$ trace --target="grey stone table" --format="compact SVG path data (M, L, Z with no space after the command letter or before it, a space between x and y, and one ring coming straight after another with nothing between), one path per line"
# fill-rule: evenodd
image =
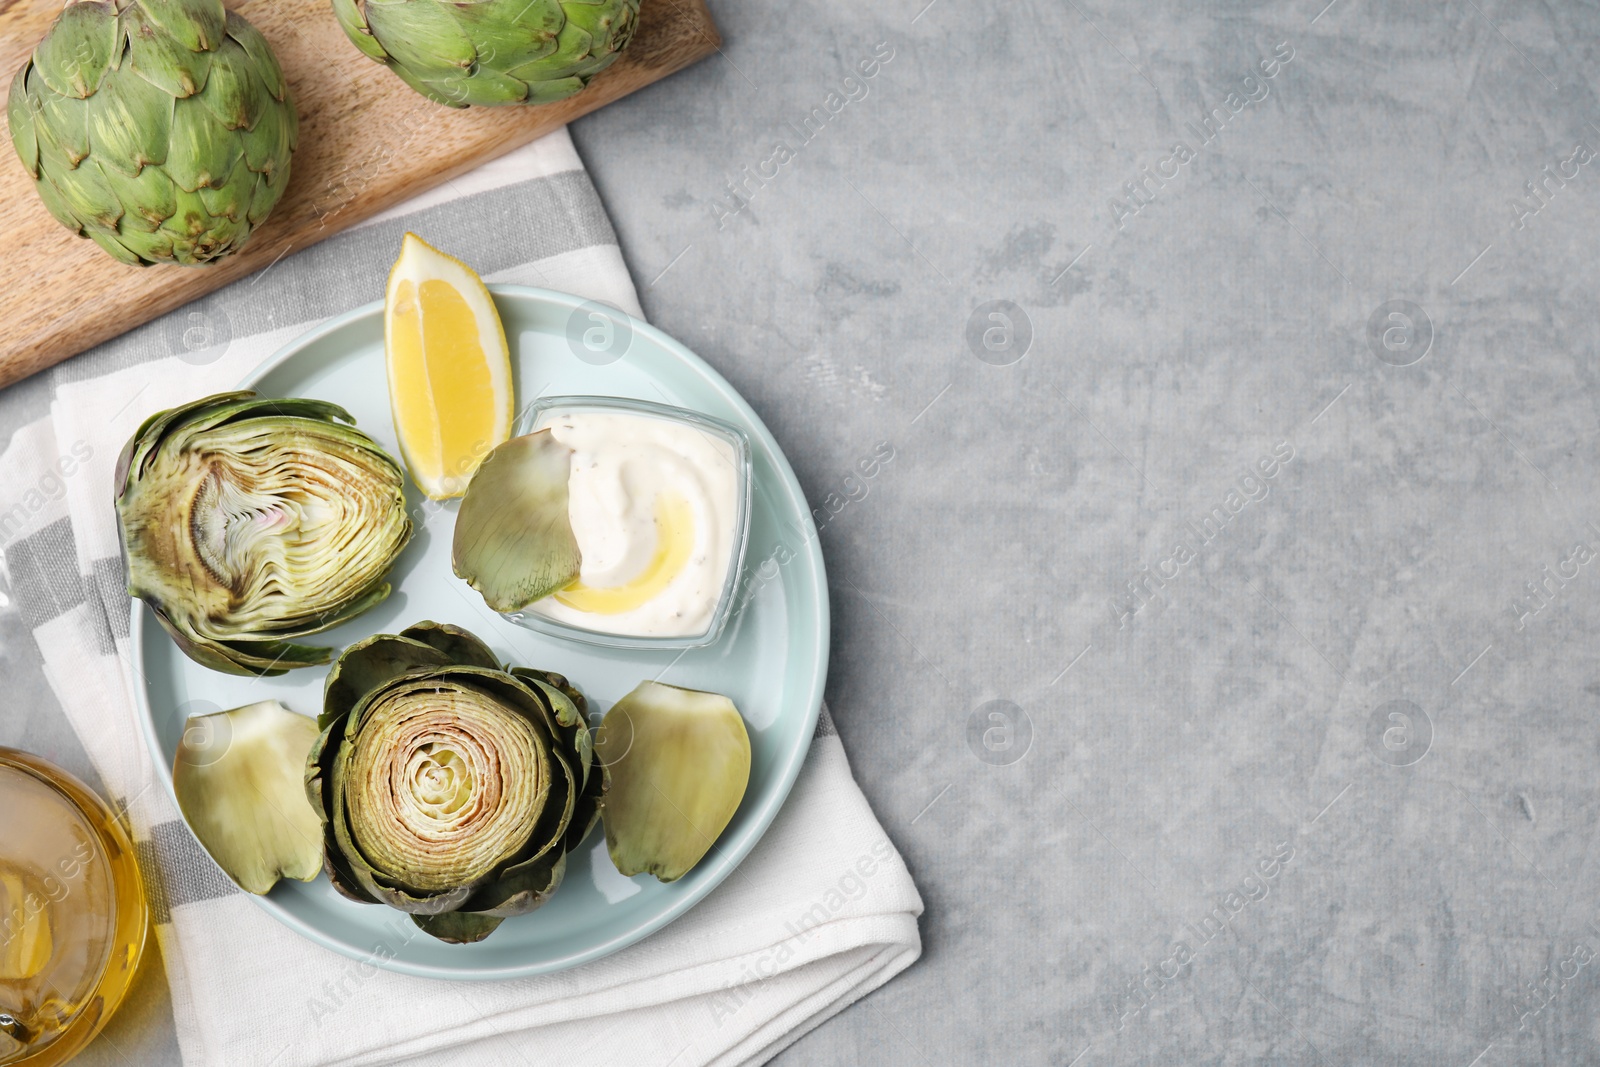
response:
M782 1064L1572 1064L1600 1062L1600 900L1595 899L1600 756L1600 489L1595 242L1600 206L1595 8L1469 0L1423 5L1347 0L1197 5L896 0L880 4L715 2L726 53L580 122L573 133L610 210L651 319L701 352L742 390L785 444L824 526L835 635L828 699L862 785L917 878L927 903L922 962L779 1057ZM149 981L111 1034L134 1063L171 1060L159 981ZM13 619L0 669L12 699L51 700ZM22 729L4 739L73 760L71 740ZM36 385L0 396L7 421L39 410Z

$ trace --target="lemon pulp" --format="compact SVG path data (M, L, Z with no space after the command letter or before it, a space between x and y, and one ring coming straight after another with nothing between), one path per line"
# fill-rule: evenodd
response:
M483 457L509 436L512 402L508 351L492 299L471 269L408 233L386 292L386 354L392 412L402 453L419 487L434 500L461 495Z

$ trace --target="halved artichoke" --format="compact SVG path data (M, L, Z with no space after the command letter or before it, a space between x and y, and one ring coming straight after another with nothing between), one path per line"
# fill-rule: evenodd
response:
M649 872L665 883L676 880L700 862L733 818L748 786L752 754L747 730L738 709L727 696L645 680L614 705L604 717L595 739L596 756L612 778L603 821L612 864L625 876Z
M355 901L385 904L410 914L420 929L444 941L467 944L488 936L505 918L529 912L547 901L562 881L567 857L598 820L607 787L605 771L594 758L583 696L559 674L522 668L503 670L491 651L471 633L453 626L423 621L395 635L378 635L347 648L328 676L320 737L306 764L307 795L323 820L324 867L337 891Z
M402 469L336 405L317 400L265 398L243 391L222 393L150 417L132 437L121 455L116 474L116 502L130 594L143 599L185 653L206 667L235 674L269 675L329 661L330 649L295 643L299 638L331 628L371 608L390 595L386 575L413 532L404 504Z

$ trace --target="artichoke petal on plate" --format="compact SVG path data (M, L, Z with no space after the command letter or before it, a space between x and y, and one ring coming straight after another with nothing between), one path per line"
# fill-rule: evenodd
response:
M737 707L726 696L644 681L608 711L594 739L595 753L610 779L603 812L606 840L613 863L624 876L649 872L665 883L678 879L699 863L731 821L747 789L752 755L747 730Z
M130 594L144 600L184 652L207 667L236 674L270 675L328 661L330 649L298 643L300 638L334 627L380 603L391 591L385 577L413 532L404 504L402 470L374 441L348 424L349 414L322 401L261 398L248 391L220 394L151 416L130 440L117 464L116 502Z
M502 917L476 913L456 911L430 915L413 914L412 920L420 929L439 940L453 944L468 944L483 940L497 929L504 920Z
M502 670L493 652L471 633L453 626L423 621L397 634L380 634L348 648L328 676L319 738L305 763L305 792L320 817L324 866L339 891L354 900L385 904L410 914L420 928L444 941L466 943L487 937L503 919L530 911L545 902L560 884L578 818L588 827L604 798L604 775L591 772L592 746L582 715L583 697L557 673Z
M471 479L458 511L452 546L452 566L456 575L469 583L493 610L506 613L520 610L569 584L580 574L581 556L568 513L568 489L572 452L546 429L505 441L486 456Z
M469 631L453 625L425 621L413 625L401 631L401 637L419 641L433 648L447 657L447 662L465 666L476 666L499 672L501 665L499 660L484 642Z
M321 825L302 788L305 757L319 735L314 722L271 699L228 711L189 718L174 763L174 790L181 811L195 835L231 881L250 893L265 894L282 877L310 882L322 868Z

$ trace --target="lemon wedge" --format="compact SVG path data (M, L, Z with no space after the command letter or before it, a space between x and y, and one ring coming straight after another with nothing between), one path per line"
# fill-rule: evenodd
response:
M513 414L513 389L508 346L498 312L480 277L467 266L408 232L387 283L384 315L386 360L392 415L403 458L418 487L431 499L440 500L462 495L483 457L509 438Z

